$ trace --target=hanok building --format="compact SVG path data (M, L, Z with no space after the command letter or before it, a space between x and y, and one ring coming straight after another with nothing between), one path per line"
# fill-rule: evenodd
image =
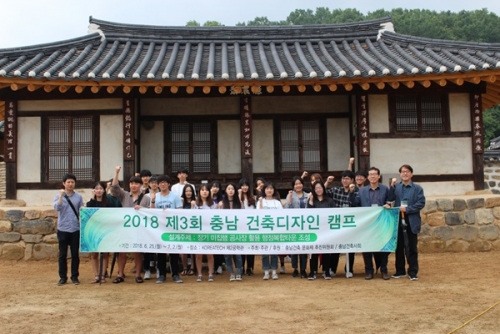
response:
M396 175L400 164L409 163L415 168L414 180L422 184L427 194L461 194L467 191L483 189L483 136L482 111L500 102L500 45L494 44L438 40L395 34L390 18L365 22L331 25L259 27L166 27L112 23L90 18L89 35L47 44L0 50L0 100L5 102L5 152L8 198L24 199L30 204L50 203L64 173L72 172L77 175L79 187L88 188L94 181L111 178L116 165L124 166L121 178L125 180L142 168L171 175L179 168L189 168L189 181L199 184L205 180L236 181L243 176L250 179L260 176L277 183L282 190L291 188L290 179L304 170L337 176L347 167L349 156L355 156L358 168L378 167L387 176Z

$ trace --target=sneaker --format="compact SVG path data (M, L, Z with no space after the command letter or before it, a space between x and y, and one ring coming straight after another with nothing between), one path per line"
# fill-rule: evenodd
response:
M326 280L331 280L332 278L330 275L326 274L324 276L325 281Z
M419 278L415 275L410 275L409 279L412 281L417 281L418 279Z
M269 280L270 276L269 277L269 272L270 271L266 270L264 275L263 280Z
M308 277L308 280L315 280L316 278L316 276L314 272L311 272Z
M281 266L280 269L280 274L285 274L285 266Z
M352 278L353 277L353 273L349 272L346 273L346 278Z
M79 279L76 277L72 278L71 279L72 283L75 285L79 285L80 283Z
M273 272L272 277L273 280L278 280L278 278L279 278L277 273L275 272Z
M62 278L58 281L57 285L60 286L65 285L67 282L67 278Z
M230 275L229 281L235 281L236 279L234 275Z
M197 282L202 282L203 278L202 280L202 275L199 275L197 278Z
M146 270L145 272L144 279L146 280L150 280L151 276L151 272L150 270Z
M248 268L247 267L246 274L248 276L253 276L253 272L252 269Z
M208 282L213 282L214 280L214 279L213 275L209 275L208 280Z
M296 278L297 277L299 276L299 273L297 269L294 269L293 274L292 272L292 277Z
M332 269L329 269L330 275L332 277L336 277L336 272L333 272Z
M183 283L183 281L180 277L179 275L174 275L172 278L175 283Z
M242 281L242 275L236 275L236 281Z
M394 273L396 274L392 275L392 278L399 279L397 278L402 278L406 277L406 274L402 273L404 274L398 273Z
M222 266L219 266L216 271L216 274L220 275L220 273L221 275L223 271Z
M301 278L307 278L307 274L305 270L302 270L300 274Z
M161 275L157 278L156 283L157 284L161 284L166 282L166 279L164 275Z
M287 263L291 263L291 257L287 255L286 257L285 255L284 262Z

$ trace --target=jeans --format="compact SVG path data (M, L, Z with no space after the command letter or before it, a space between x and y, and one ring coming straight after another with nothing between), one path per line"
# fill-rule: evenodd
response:
M263 270L268 270L272 269L273 270L277 270L278 266L278 255L262 255L262 266Z
M307 262L307 254L302 254L298 255L291 255L291 258L292 268L297 269L299 260L300 258L300 271L304 271L306 270Z
M236 275L242 275L242 256L240 255L224 255L226 266L228 273L232 275L234 273L233 262L233 258L234 256L234 261L236 268Z
M70 232L64 232L57 229L57 236L59 244L59 255L58 259L59 269L59 278L67 278L67 260L68 246L70 247L71 257L71 278L78 278L79 274L79 253L80 231Z

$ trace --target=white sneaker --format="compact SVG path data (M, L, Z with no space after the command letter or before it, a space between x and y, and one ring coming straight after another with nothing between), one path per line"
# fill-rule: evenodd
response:
M151 278L151 274L150 270L146 270L144 275L144 279L146 280L150 280Z
M331 270L333 269L329 269L330 273L331 278L332 277L336 277L336 273Z
M275 271L272 276L273 281L274 280L278 280L278 278L279 278L277 273Z
M281 266L280 269L280 274L285 274L285 266Z
M287 255L284 259L285 263L291 263L291 257Z
M217 269L216 273L218 274L222 274L223 271L222 266L219 266Z
M346 273L346 278L352 278L353 277L353 273L349 272Z
M242 281L242 275L236 275L236 281Z
M231 275L229 279L229 281L235 281L236 279L234 275Z
M270 271L266 270L264 275L263 280L269 280L270 276L269 278L269 272Z

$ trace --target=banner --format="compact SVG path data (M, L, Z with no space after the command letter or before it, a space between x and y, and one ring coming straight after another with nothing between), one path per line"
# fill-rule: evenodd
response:
M264 210L247 209L243 210L198 210L111 208L82 208L80 213L81 221L81 233L80 252L128 252L198 254L299 254L322 253L375 252L379 251L394 252L396 247L399 210L380 207L358 208L304 209Z

